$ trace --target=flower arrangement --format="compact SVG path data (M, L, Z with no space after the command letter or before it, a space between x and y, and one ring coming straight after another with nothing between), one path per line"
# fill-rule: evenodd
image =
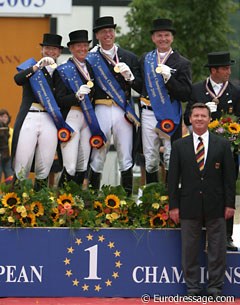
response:
M110 186L104 185L98 193L92 189L81 190L77 184L73 182L66 183L64 188L52 189L46 187L37 192L33 190L31 179L26 181L18 182L12 190L10 185L2 184L0 187L0 222L1 226L20 227L89 227L93 228L98 227L108 227L131 228L143 227L148 228L158 228L177 227L169 217L168 208L168 197L165 189L163 185L159 183L152 183L142 188L142 195L139 199L141 204L137 204L133 197L128 197L122 186Z
M232 115L224 115L219 119L213 120L208 126L210 131L220 136L222 136L231 142L231 145L234 150L238 149L240 142L240 125L238 122L238 118Z

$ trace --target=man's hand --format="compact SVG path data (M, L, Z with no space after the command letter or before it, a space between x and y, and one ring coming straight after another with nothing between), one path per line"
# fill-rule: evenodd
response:
M49 57L44 57L40 60L39 60L35 66L36 66L41 69L42 68L49 65L53 65L55 62L53 58Z
M210 108L211 113L214 112L218 111L217 110L217 104L214 102L209 102L205 104Z
M89 94L91 90L87 85L81 85L77 92L76 91L76 96L79 100L83 100L84 99L84 95Z
M180 209L176 208L169 211L170 218L174 221L174 223L178 224L180 220L179 219L179 210Z
M127 64L123 62L119 62L117 65L120 71L120 72L126 81L133 81L135 78L131 70Z
M165 83L168 81L171 76L171 68L168 66L164 64L161 64L161 73L163 77Z
M226 207L225 208L225 215L224 215L226 220L233 217L235 212L235 209L234 208Z

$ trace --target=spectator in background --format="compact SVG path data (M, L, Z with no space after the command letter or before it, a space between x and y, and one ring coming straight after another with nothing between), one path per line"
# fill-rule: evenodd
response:
M13 176L13 172L11 164L11 155L10 157L11 152L10 149L13 129L9 127L9 124L11 120L11 118L7 110L5 109L0 109L0 182L2 178L2 174L4 174L4 180L7 181Z

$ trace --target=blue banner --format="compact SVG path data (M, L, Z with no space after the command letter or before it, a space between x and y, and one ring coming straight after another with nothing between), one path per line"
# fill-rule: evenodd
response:
M91 65L94 72L96 81L100 88L110 96L118 106L122 108L125 113L126 118L136 126L140 126L140 121L135 112L130 102L126 98L125 93L118 82L113 75L107 66L103 58L99 52L89 52L86 58Z
M100 127L94 110L92 104L88 95L85 95L83 100L82 100L78 103L82 110L92 135L93 136L100 136L103 142L104 143L108 142L105 135L102 131ZM57 69L58 70L61 77L66 86L71 89L75 94L83 83L76 66L71 60L68 60L68 62L59 66Z
M157 122L156 128L160 130L164 133L169 136L173 135L181 121L182 110L181 109L181 103L175 100L171 101L169 96L162 76L160 73L156 73L157 62L156 60L157 56L156 51L157 50L147 53L144 63L145 77L145 81L146 87L149 97Z
M179 229L103 229L95 230L84 228L80 229L58 228L2 228L0 236L1 249L0 254L0 296L4 297L23 296L27 297L38 296L59 297L66 296L99 297L139 297L146 293L152 296L158 294L163 296L170 295L182 295L186 294L186 289L181 268L181 242ZM240 298L240 252L227 254L227 265L223 295L231 295ZM201 260L201 278L203 284L207 282L206 254L202 251Z
M43 73L39 68L29 79L32 89L38 102L40 102L45 108L48 113L52 118L58 130L65 129L70 133L70 134L74 132L74 131L64 120L61 113L51 89ZM18 71L25 70L31 67L36 64L36 63L35 59L31 58L19 65L17 68ZM70 138L69 136L68 141Z

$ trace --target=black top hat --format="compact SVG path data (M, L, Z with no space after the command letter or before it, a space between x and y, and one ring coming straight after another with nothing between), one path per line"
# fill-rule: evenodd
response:
M150 31L151 33L152 34L157 31L169 31L173 33L174 35L176 32L176 31L173 27L172 21L169 19L165 19L160 18L153 20L153 29Z
M67 46L71 46L69 45L76 43L85 42L89 43L93 40L88 40L88 31L86 30L77 30L69 33L69 37L70 41L67 44Z
M228 52L211 52L213 53L208 53L208 63L203 66L206 67L216 67L227 66L231 65L235 63L235 60L231 60L230 57L230 53Z
M51 34L47 33L43 35L43 42L39 44L42 46L51 46L61 48L61 49L65 47L61 46L62 36L55 34Z
M93 32L95 33L101 29L106 28L114 28L114 29L116 28L116 24L114 24L114 20L113 17L109 16L104 16L106 17L101 17L97 19L96 18L94 29L93 27Z

